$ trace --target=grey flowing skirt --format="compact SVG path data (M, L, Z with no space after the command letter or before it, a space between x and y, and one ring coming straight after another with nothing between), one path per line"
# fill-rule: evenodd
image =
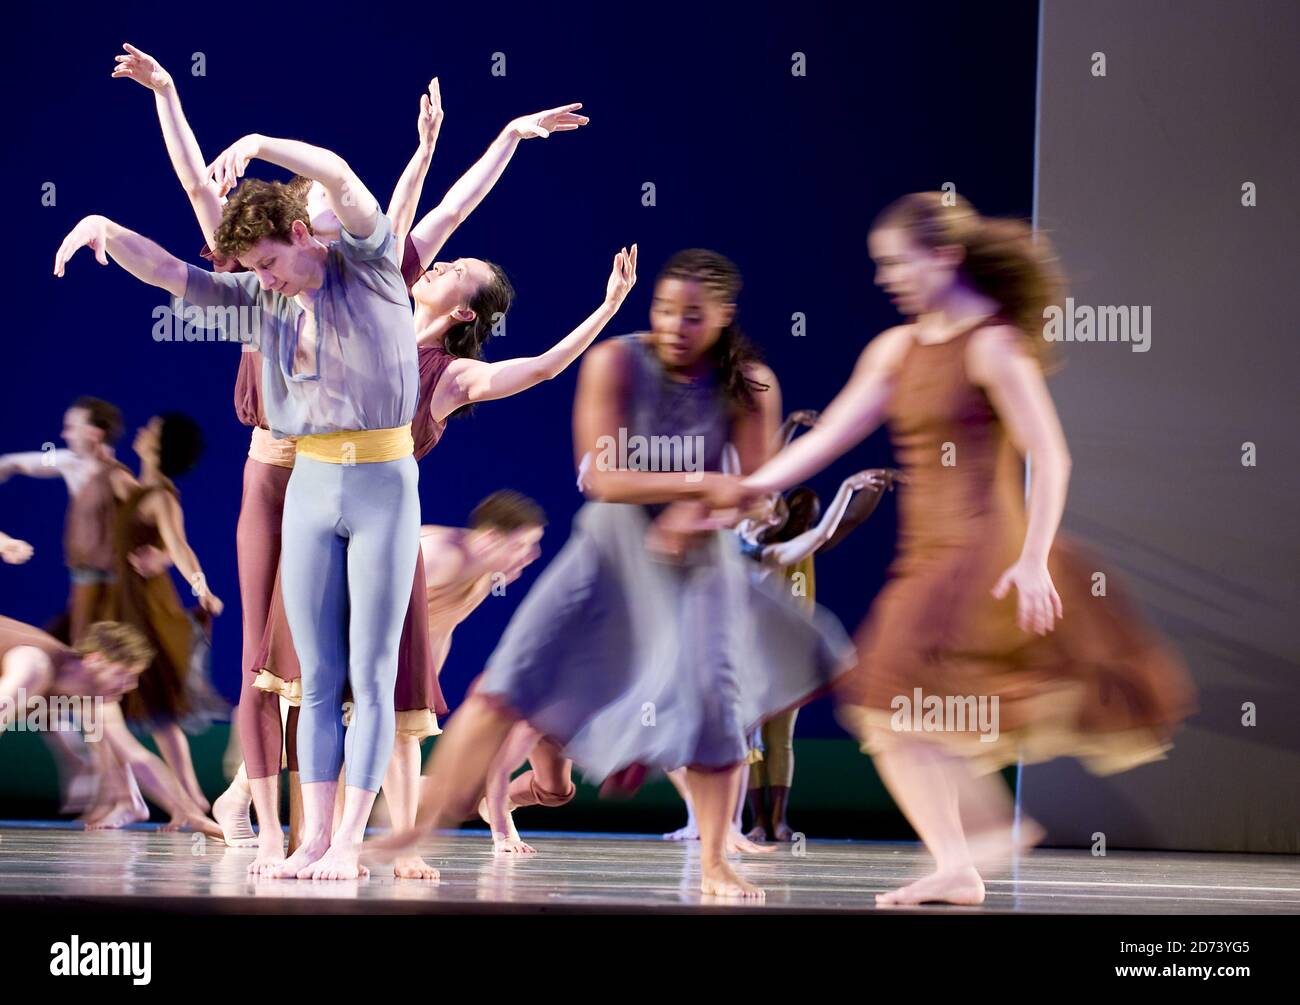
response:
M561 745L590 782L636 766L667 770L683 766L722 768L745 760L748 734L766 718L814 698L854 664L854 648L837 620L819 607L811 616L778 588L754 581L732 533L716 532L680 564L660 560L644 546L651 519L642 506L592 502L578 512L569 541L543 573L516 612L475 688Z

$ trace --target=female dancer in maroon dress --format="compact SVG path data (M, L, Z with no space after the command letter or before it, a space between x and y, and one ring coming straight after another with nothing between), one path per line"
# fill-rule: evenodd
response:
M1191 708L1192 692L1181 665L1111 585L1105 596L1091 596L1092 576L1106 565L1055 534L1065 505L1069 455L1040 367L1042 311L1057 297L1058 284L1046 244L1019 222L981 218L969 205L936 192L905 196L877 219L868 241L878 282L910 322L881 334L863 351L854 374L811 431L745 480L756 493L780 490L808 478L856 444L887 418L906 481L900 491L899 555L859 637L859 664L840 690L841 720L858 736L899 805L937 862L934 874L877 898L882 903L981 903L985 895L978 865L1012 850L1008 799L995 770L1012 762L1076 755L1095 773L1118 771L1162 756L1177 725ZM928 712L973 697L994 707L994 725L946 721L932 731ZM1028 504L1020 455L1033 457ZM914 701L927 709L926 724L917 729L920 709L907 714ZM1018 845L1032 844L1040 836L1033 824Z

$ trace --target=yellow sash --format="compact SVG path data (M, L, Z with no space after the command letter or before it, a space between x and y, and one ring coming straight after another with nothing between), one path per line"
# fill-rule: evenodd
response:
M414 446L410 423L401 427L370 430L347 430L323 434L311 434L297 437L297 455L318 461L339 464L361 464L391 461L413 454Z

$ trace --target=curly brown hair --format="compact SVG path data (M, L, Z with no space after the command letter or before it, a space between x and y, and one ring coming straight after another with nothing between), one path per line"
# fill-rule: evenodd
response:
M299 220L312 232L306 204L306 188L295 180L288 183L268 182L257 179L247 179L238 186L224 207L221 221L215 234L216 252L225 257L239 257L263 239L270 238L286 244L292 241L292 224Z

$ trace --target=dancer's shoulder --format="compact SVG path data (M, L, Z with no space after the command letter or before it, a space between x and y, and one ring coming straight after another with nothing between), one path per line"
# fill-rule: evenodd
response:
M871 370L891 372L897 368L915 343L916 335L916 325L906 324L886 329L870 340L860 354L857 365L858 370Z

